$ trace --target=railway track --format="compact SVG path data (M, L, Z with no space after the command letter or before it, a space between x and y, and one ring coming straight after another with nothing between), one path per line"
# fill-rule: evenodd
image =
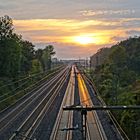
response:
M73 126L73 111L63 111L62 107L63 108L65 106L76 106L74 105L75 83L75 77L74 72L75 70L77 74L76 78L77 76L79 94L80 100L80 104L83 106L92 106L93 104L91 100L85 83L84 80L79 72L75 66L73 66L72 69L71 76L66 92L58 115L56 121L51 135L50 140L72 140L73 138L73 134L72 136L73 131L71 130L79 130L76 132L80 132L81 136L82 134L82 126L81 128L78 126ZM107 139L101 124L97 114L95 111L94 111L87 113L87 123L86 125L87 135L86 139L89 140L105 140ZM83 139L82 136L81 138ZM79 139L78 137L77 139Z
M129 140L128 136L126 134L118 123L117 121L111 113L110 111L104 111L98 110L96 114L97 116L98 114L98 120L99 118L100 122L102 125L107 138L108 139L118 140L122 140L124 139ZM85 81L86 85L88 89L89 91L90 89L90 95L91 99L94 104L94 105L101 106L106 106L105 102L103 101L94 85L93 84L84 74L83 77Z
M86 122L87 128L87 135L86 139L88 140L93 139L108 139L119 140L128 139L128 138L124 132L124 130L122 133L122 130L120 131L110 116L109 112L107 111L102 110L99 110L95 111L87 112L87 124ZM86 106L101 106L105 105L104 101L101 98L97 92L97 91L92 83L84 74L80 74L80 72L76 69L77 76L79 89L80 101L82 103L77 105Z
M11 109L5 111L0 113L0 114L4 115L0 119L0 139L5 140L14 140L19 139L26 140L30 139L35 140L41 139L42 140L50 139L51 140L75 140L84 138L83 132L87 131L86 136L86 140L107 140L108 138L112 138L116 140L120 140L116 133L115 131L109 134L103 129L107 128L103 126L101 116L106 115L105 112L100 113L97 111L92 111L87 113L87 121L81 118L81 113L75 113L79 116L74 117L74 111L63 111L63 106L75 106L79 105L84 106L93 106L96 102L96 95L92 98L90 91L91 86L85 78L80 73L74 65L73 66L69 66L64 69L58 74L47 81L35 91L27 94L27 95L18 101L15 105L11 106ZM80 136L79 138L75 137L77 132L78 132ZM112 128L108 121L108 125L110 129ZM77 101L81 103L74 104L77 99ZM49 130L47 127L50 127L50 132L45 132ZM86 124L86 127L82 127L83 124ZM46 129L44 134L43 129ZM72 131L77 129L78 131ZM115 138L116 135L118 138ZM50 112L50 116L48 115ZM45 127L43 126L45 123ZM67 83L66 81L67 78ZM62 93L63 90L63 95ZM76 96L76 100L75 99Z
M57 117L52 133L50 139L53 140L72 140L72 131L67 131L67 129L71 129L73 126L73 111L63 111L63 106L68 105L70 106L74 104L74 94L75 82L74 67L73 65L72 69L69 82L66 90L65 95L63 99L63 101L61 105L60 110Z
M86 139L89 140L105 140L107 139L101 124L97 114L96 111L90 111L92 112L88 112L87 116L87 120L86 127L88 129L83 131L87 131ZM84 81L84 80L78 70L76 68L77 73L77 77L78 83L79 93L81 106L93 106L93 105L92 101L88 92L88 90Z
M0 111L0 119L4 117L3 116L12 110L17 106L18 106L20 101L20 103L31 96L31 94L35 94L33 93L35 92L47 84L47 82L52 79L64 70L64 67L63 67L57 70L52 73L45 76L43 78L32 85L31 85L23 90L25 93L25 95L18 100L13 104L12 104L3 110ZM7 97L7 99L14 98L15 96L19 96L20 95L22 91L20 92L18 92ZM3 101L3 103L5 99L6 101L6 97ZM32 87L32 90L29 89ZM1 100L0 103L2 102ZM51 79L50 78L51 76Z
M24 136L24 140L25 139L32 136L44 115L47 110L53 103L54 99L55 99L58 92L62 86L65 81L65 79L69 72L69 68L66 68L56 76L54 77L35 92L31 94L31 95L20 103L12 110L8 113L1 119L0 120L0 139L5 140L9 139L11 140L16 139L16 135L18 134L20 136ZM17 133L12 132L15 130Z

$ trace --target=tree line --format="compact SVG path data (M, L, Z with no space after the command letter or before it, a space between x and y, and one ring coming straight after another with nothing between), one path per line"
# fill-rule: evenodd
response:
M46 71L50 69L51 67L51 59L54 54L55 54L54 47L51 45L46 46L44 49L41 49L35 50L35 45L31 42L23 39L22 36L14 32L14 27L12 19L8 16L6 15L2 17L0 17L0 75L1 79L3 77L14 78L19 76L20 75L25 75L30 73L34 73Z
M110 48L109 47L109 52L107 56L106 56L102 58L106 58L103 63L103 64L99 65L93 70L90 73L93 80L98 88L99 91L102 97L108 105L140 105L140 37L137 37L137 36L120 42ZM132 139L140 137L140 120L139 115L140 117L140 112L138 111L128 111L124 110L126 111L114 111L113 113L120 123L121 125L127 133L130 138ZM104 51L104 49L101 50ZM97 52L100 53L100 51ZM104 54L106 53L101 53Z

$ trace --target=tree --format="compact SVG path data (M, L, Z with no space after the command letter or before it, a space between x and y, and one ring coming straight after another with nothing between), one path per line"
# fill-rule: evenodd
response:
M26 73L30 71L32 66L32 60L34 59L34 55L35 51L34 50L34 46L31 42L27 41L23 41L22 39L21 43L22 47L21 56L21 68L20 69L22 73Z
M123 64L126 64L126 61L127 57L125 48L122 46L116 46L118 47L114 47L110 48L113 50L110 52L109 58L110 62L111 62L117 66L117 67L121 67L125 65Z
M41 49L39 49L35 51L35 58L41 61L41 58L43 54L43 50Z
M45 67L42 56L43 56L43 49L39 49L35 51L35 58L39 60L43 69L44 71L45 69Z
M108 57L106 61L105 60L102 66L96 68L94 72L94 77L95 83L98 88L101 95L105 100L108 105L113 104L115 103L119 105L139 105L140 101L139 95L140 91L140 61L140 37L133 37L135 38L130 38L119 43L111 47L109 52L110 52ZM140 121L139 116L139 112L131 111L114 111L113 113L117 119L123 127L131 139L134 139L133 134L135 133L139 134L140 130L137 126L135 131L134 127L134 122L138 125L140 124L136 123Z
M12 20L9 16L5 15L4 17L0 17L0 40L2 40L6 38L10 38L12 36L13 30L13 24Z
M54 55L55 54L54 49L55 48L51 45L50 45L46 46L46 47L43 51L42 59L43 61L43 68L44 70L48 70L51 69L51 59L52 55Z
M0 71L0 76L3 76L14 77L18 74L20 66L21 47L20 43L19 42L19 36L14 33L13 32L13 28L12 19L10 17L6 16L2 17L0 17L0 66L1 70Z
M42 66L44 71L47 70L49 70L51 67L51 56L55 54L54 49L55 48L51 45L46 46L46 48L42 50L43 49L40 49L35 52L34 47L34 45L30 42L22 39L22 36L15 33L14 32L13 22L11 18L10 17L6 15L7 16L0 17L0 76L3 77L7 77L11 78L16 77L19 75L19 72L23 74L23 75L28 73L35 69L35 66L40 67L40 62Z
M39 60L38 59L34 59L33 61L32 59L32 64L31 73L39 73L43 71L42 66Z
M1 66L0 74L1 76L5 76L12 77L17 75L19 71L20 65L20 60L21 48L20 44L18 44L15 40L11 39L7 39L7 41L6 39L4 45L1 46L0 57L0 68Z

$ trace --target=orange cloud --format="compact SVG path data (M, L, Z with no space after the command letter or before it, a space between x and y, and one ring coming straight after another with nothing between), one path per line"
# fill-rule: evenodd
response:
M57 42L71 44L75 45L79 42L74 38L82 36L85 36L85 38L89 38L90 36L90 43L87 42L87 44L85 43L86 47L88 44L101 45L111 44L115 43L114 36L127 37L126 33L128 30L127 26L122 26L137 19L131 19L127 18L129 19L122 19L114 21L100 20L87 20L83 21L79 20L56 19L41 19L21 20L14 20L14 25L16 26L16 30L24 36L25 36L31 39L31 41L36 42ZM132 26L130 30L134 29Z

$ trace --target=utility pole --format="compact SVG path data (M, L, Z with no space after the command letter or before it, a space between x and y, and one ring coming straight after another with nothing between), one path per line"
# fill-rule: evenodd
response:
M86 109L82 109L81 112L81 121L82 131L81 129L82 135L82 139L85 140L86 140L87 133L87 129L86 125L87 121L87 110Z

